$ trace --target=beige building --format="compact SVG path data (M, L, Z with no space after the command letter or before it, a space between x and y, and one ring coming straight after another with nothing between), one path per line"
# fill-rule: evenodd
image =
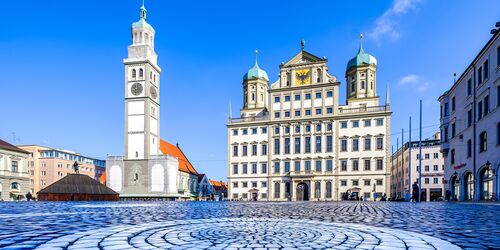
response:
M257 62L243 77L243 105L239 118L230 118L228 125L228 171L229 199L273 201L330 200L341 200L344 193L349 193L353 199L363 197L370 200L385 193L389 195L390 168L388 168L390 133L390 107L387 93L385 104L380 104L376 89L377 62L374 57L366 53L361 46L356 56L348 62L345 74L347 85L347 103L343 105L339 104L339 95L340 81L328 72L327 58L318 57L304 50L304 42L301 51L287 62L281 64L279 78L270 85L267 73L258 66Z
M440 151L441 147L440 136L438 132L432 138L422 141L422 166L421 177L422 193L421 201L436 201L444 198L444 159ZM410 186L417 181L418 184L418 174L420 157L419 150L419 140L406 143L395 152L391 158L391 192L393 198L405 198L407 192L410 196L412 191ZM408 172L411 167L411 173Z
M30 153L26 159L27 163L27 170L30 180L29 189L35 198L37 192L69 174L75 173L73 166L75 160L79 165L79 173L82 174L87 175L99 181L105 170L105 161L89 157L84 156L72 151L66 150L55 149L37 145L22 145L18 147Z
M28 157L29 153L7 142L0 140L0 201L19 200L24 199L27 192L30 191L29 186L29 178L27 168L27 163L26 158Z

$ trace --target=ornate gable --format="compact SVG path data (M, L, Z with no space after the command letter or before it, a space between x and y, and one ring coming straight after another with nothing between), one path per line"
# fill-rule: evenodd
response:
M285 67L295 65L307 64L312 63L321 62L325 62L328 60L325 58L320 58L304 50L302 50L290 60L286 63L285 63L280 67Z

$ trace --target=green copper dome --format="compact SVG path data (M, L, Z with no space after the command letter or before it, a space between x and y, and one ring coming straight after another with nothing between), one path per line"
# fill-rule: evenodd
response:
M371 55L367 53L363 50L362 44L360 41L360 47L358 51L357 55L348 62L346 70L348 70L352 67L358 67L358 66L374 64L377 65L377 61L376 58ZM361 40L362 36L362 34L360 37Z
M270 81L269 80L267 73L264 70L260 69L257 62L256 62L254 66L244 75L243 80L256 79L264 78L266 81Z
M135 22L132 24L132 28L147 28L149 29L154 30L152 26L146 21L147 19L147 11L145 7L144 6L144 2L143 4L140 8L140 17L139 21Z

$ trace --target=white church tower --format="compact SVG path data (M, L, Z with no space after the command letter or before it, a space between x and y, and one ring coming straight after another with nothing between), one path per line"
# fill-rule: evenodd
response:
M132 43L128 48L128 58L123 60L125 68L125 157L108 157L106 164L108 185L114 190L120 193L120 198L137 198L160 199L174 198L178 196L177 182L178 170L178 163L177 158L164 155L160 152L160 76L161 70L157 63L157 55L154 50L155 29L147 22L147 11L143 4L140 9L140 19L132 24Z

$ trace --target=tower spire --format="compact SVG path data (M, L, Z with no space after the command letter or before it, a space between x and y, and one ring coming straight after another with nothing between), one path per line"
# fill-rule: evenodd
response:
M386 105L390 105L389 89L389 83L387 83L386 88L386 98L385 103Z
M360 41L360 45L359 49L358 54L363 53L364 53L364 48L363 50L362 43L363 36L362 32L359 36Z
M231 121L232 117L232 111L231 100L229 100L229 105L228 116L228 120Z
M142 0L142 6L140 8L140 19L142 19L146 20L147 18L147 11L144 4L144 0Z
M255 55L255 64L258 68L258 55L259 51L257 49L254 51Z

